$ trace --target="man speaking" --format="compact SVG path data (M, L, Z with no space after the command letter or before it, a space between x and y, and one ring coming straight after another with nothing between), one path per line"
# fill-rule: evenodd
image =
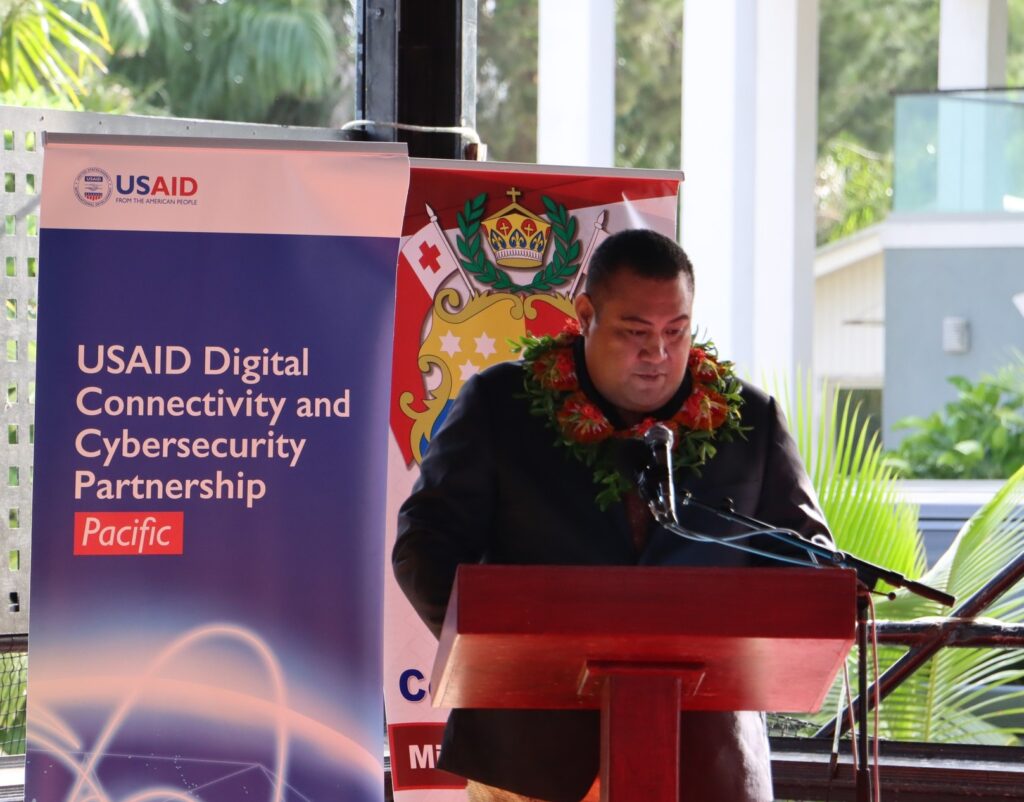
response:
M629 230L609 237L593 254L583 293L575 301L580 331L527 341L521 362L498 365L466 382L445 424L431 442L413 493L401 508L393 564L399 584L434 635L439 636L456 569L460 563L579 565L739 566L756 564L749 554L719 545L684 540L657 525L637 492L633 475L621 455L657 421L673 430L677 487L714 506L729 500L736 511L806 535L828 534L823 517L774 399L733 377L729 362L719 361L712 345L692 343L693 267L674 241L648 230ZM559 802L596 799L600 736L599 711L453 710L445 730L439 767L469 779L468 794L473 802L532 799ZM683 712L681 716L681 797L704 802L765 802L773 798L764 716L755 712ZM716 516L686 506L679 521L686 528L715 536L738 531Z

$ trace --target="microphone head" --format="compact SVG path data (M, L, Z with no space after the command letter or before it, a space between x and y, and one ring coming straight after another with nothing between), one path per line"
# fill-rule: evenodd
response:
M646 445L651 448L664 447L668 449L672 449L674 442L674 435L671 429L662 423L656 423L648 429L643 438Z

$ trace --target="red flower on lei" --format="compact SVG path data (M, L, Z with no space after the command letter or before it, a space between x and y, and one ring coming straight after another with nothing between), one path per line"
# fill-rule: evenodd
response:
M614 430L611 424L598 407L594 404L580 391L576 391L566 399L556 414L556 418L563 432L572 441L586 444L599 442L606 439L613 434Z
M729 405L721 394L695 383L694 388L680 410L673 419L687 428L694 430L710 431L718 428L724 424L729 414Z
M705 349L700 347L692 347L688 359L688 367L695 381L706 384L717 381L720 377L719 366L716 360L710 357Z
M541 385L553 390L562 391L570 391L578 389L578 380L575 369L575 361L570 347L561 347L552 349L541 355L532 363L531 368L534 376Z

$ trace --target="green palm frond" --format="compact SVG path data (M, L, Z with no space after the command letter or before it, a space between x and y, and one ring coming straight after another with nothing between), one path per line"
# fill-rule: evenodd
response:
M966 524L946 553L924 575L923 541L917 530L917 509L900 500L893 472L885 465L880 444L869 436L857 410L822 389L821 396L829 400L816 416L813 386L800 383L794 405L787 404L791 429L820 498L821 505L840 548L955 595L962 602L1024 550L1024 467ZM946 648L908 678L883 702L880 723L883 737L900 740L1014 744L1022 734L1007 724L1007 717L1024 713L1024 691L1017 687L1024 679L1020 654L1011 650ZM904 620L949 614L936 603L899 591L895 599L878 601L875 612L880 620ZM985 611L985 616L1008 622L1024 622L1024 582ZM907 650L883 646L878 653L883 672ZM838 682L826 703L823 716L834 709L840 688Z
M883 705L883 718L888 728L917 740L954 742L968 740L983 743L1016 744L1022 732L1004 724L1006 718L1024 705L1024 690L999 691L1006 686L1019 684L1024 678L1020 654L1011 650L954 648L944 649L900 686ZM921 578L924 583L949 591L962 601L974 593L1004 566L1024 552L1024 515L1020 512L1024 499L1024 468L1019 469L983 508L969 520L942 558ZM945 614L936 604L901 592L894 601L883 601L876 607L880 619L901 620ZM984 615L1008 623L1024 623L1024 583L1020 583L985 611ZM890 664L903 650L885 649L885 663Z
M251 43L254 51L270 55L255 64L254 78L276 95L291 95L297 97L317 97L329 88L331 71L323 66L331 63L335 56L334 34L325 17L310 7L259 13L256 7L247 7L241 18L241 36ZM289 65L290 69L276 69L283 64Z
M161 11L160 4L147 0L97 0L108 27L111 45L115 54L121 57L132 57L145 53L152 41L152 19L157 18Z
M900 502L894 471L885 464L881 444L870 432L868 421L862 418L858 407L850 405L849 397L841 406L837 395L824 385L818 392L825 400L817 414L814 405L815 389L810 381L798 380L795 401L790 405L786 393L781 397L793 435L836 542L840 548L866 560L884 565L912 578L920 577L925 565L924 547L917 530L917 508Z
M195 10L192 17L192 37L198 70L187 113L193 116L227 119L259 120L266 118L275 102L287 98L303 101L316 101L326 94L332 85L337 54L334 31L313 0L298 0L290 3L270 2L246 4L209 4Z
M105 56L111 52L109 34L97 3L85 0L23 0L11 5L0 21L0 91L16 90L23 85L32 91L44 86L58 98L68 101L76 108L81 108L80 97L87 92L86 79L92 71L105 72Z

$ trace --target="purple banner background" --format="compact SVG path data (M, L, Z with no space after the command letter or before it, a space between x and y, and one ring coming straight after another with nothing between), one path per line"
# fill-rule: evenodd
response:
M35 475L27 800L152 800L381 800L381 578L388 398L397 240L347 237L42 230ZM287 459L114 458L109 467L76 451L77 434L91 427L114 439L126 428L132 437L268 437L306 438L295 467ZM74 513L112 511L184 511L184 553L180 556L73 556ZM276 426L259 417L136 417L82 414L75 397L84 386L99 386L106 396L264 395L287 399ZM98 479L209 478L218 470L264 481L267 494L250 508L238 500L98 500L91 488L75 499L75 471L91 470ZM192 368L182 375L87 375L78 368L79 344L95 363L97 345L185 346L192 355ZM293 355L309 349L309 376L270 376L248 385L235 375L204 375L201 355L206 346ZM350 418L298 418L295 411L299 397L342 397L348 390Z

